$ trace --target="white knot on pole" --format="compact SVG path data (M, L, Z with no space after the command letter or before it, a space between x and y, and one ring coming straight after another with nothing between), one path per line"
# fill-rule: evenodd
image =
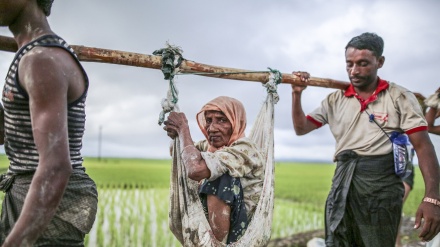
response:
M279 96L277 92L277 88L278 84L280 84L282 80L282 73L277 70L273 70L275 69L267 68L270 70L269 75L269 81L266 83L262 85L267 88L267 90L268 94L272 94L273 98L274 104L278 103L279 99Z
M167 98L162 99L161 104L163 110L160 112L158 124L160 125L164 122L166 113L173 111L180 111L177 105L178 99L178 91L175 85L175 75L180 71L179 67L183 60L182 55L182 50L176 46L171 46L167 41L167 47L153 52L153 54L162 56L162 67L161 69L164 75L164 79L169 81L169 88L167 94Z

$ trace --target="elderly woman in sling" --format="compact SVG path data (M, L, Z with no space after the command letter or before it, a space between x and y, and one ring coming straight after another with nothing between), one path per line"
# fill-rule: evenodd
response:
M199 195L209 224L216 239L227 244L235 242L244 234L254 212L260 197L264 178L264 160L260 151L251 140L245 137L246 121L246 113L241 102L233 98L220 96L205 104L197 115L197 122L206 139L198 142L193 141L190 132L187 119L184 113L172 112L164 123L164 129L171 138L179 138L182 154L183 163L187 168L189 178L199 182Z

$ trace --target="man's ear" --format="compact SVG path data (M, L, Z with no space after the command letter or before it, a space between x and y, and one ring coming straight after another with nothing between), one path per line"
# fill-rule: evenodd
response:
M384 65L385 59L385 57L384 56L380 56L378 59L378 68L380 68Z

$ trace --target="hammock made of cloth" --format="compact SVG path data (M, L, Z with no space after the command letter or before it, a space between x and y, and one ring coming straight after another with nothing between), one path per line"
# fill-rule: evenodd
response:
M178 139L177 137L174 142L173 163L171 174L170 189L170 200L169 223L170 229L183 246L208 246L212 247L223 246L245 247L252 246L266 246L270 239L274 200L274 105L278 99L277 95L268 90L268 94L250 132L249 137L261 151L265 160L265 174L261 196L255 212L244 234L237 242L227 245L217 240L214 236L205 215L198 193L198 183L188 178L186 168L180 156L181 151Z
M427 98L424 101L425 105L432 108L440 109L440 93L436 93L438 92L435 93L431 95Z

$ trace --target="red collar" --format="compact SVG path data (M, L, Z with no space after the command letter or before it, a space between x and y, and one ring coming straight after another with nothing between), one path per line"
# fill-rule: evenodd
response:
M375 101L377 99L377 95L381 92L385 90L389 87L389 83L387 81L383 80L378 77L378 85L376 89L373 93L369 98L365 100L360 97L356 92L353 85L351 83L349 86L346 90L344 94L344 96L348 97L352 97L352 96L356 97L359 101L361 105L361 112L365 110L366 109L368 104Z

